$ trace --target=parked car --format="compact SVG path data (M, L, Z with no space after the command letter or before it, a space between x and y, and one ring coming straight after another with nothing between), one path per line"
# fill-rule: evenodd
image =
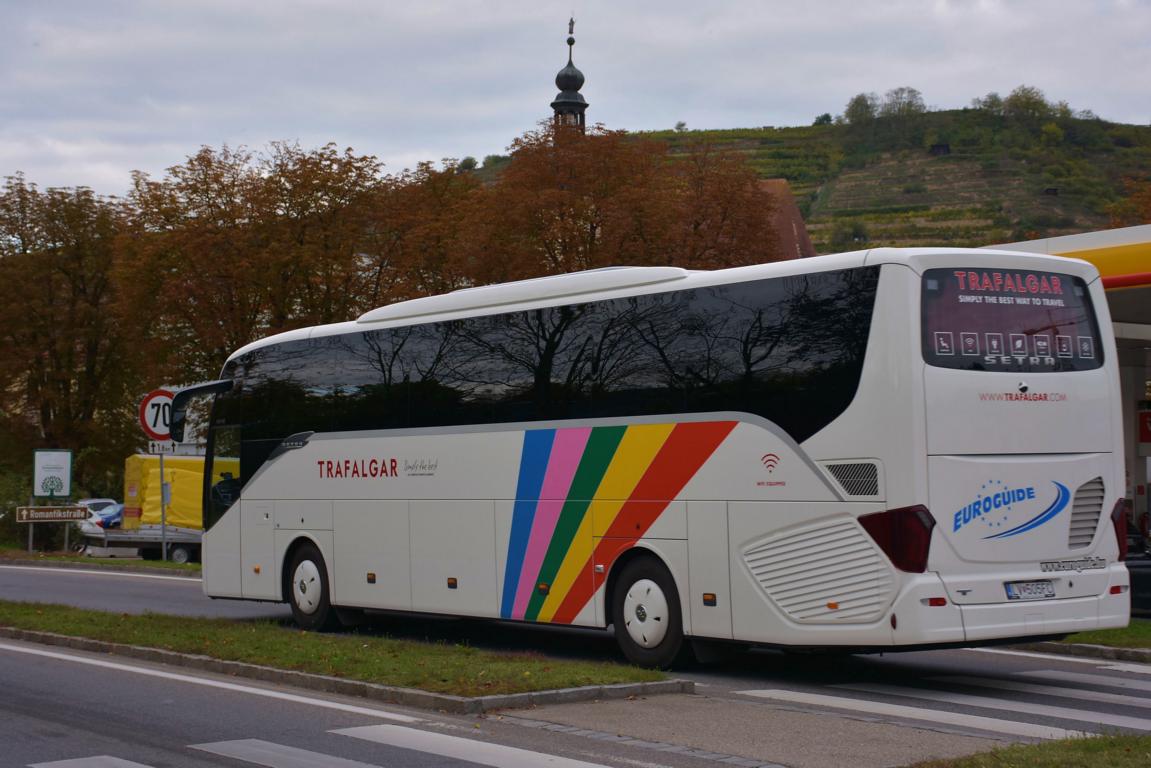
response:
M88 508L90 514L87 520L82 522L81 528L92 527L107 529L119 528L123 518L124 505L110 499L97 499L93 500L81 500L79 504Z

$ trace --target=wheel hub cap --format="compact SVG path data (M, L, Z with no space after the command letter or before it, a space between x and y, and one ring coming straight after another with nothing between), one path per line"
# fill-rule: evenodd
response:
M310 560L306 560L298 564L293 575L293 596L295 605L302 613L310 615L318 609L321 592L320 573L315 563Z
M624 602L625 631L636 644L644 648L653 648L659 645L668 633L669 609L666 595L657 583L649 579L640 579L633 584L626 594Z

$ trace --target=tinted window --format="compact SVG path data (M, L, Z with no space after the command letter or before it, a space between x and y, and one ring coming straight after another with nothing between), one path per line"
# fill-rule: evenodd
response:
M238 496L241 485L241 478L236 477L236 461L241 455L242 400L239 390L235 388L229 392L217 395L212 402L206 450L202 512L204 531L209 530L224 514ZM237 375L236 365L229 363L222 373L221 378L233 378Z
M864 358L879 271L877 267L766 280L383 330L374 330L265 347L241 358L244 412L243 476L245 483L283 437L302 431L344 431L722 411L752 412L778 424L801 442L842 414L855 395Z
M954 369L1017 372L1081 371L1102 366L1100 336L1086 284L1079 278L1060 273L1020 270L948 269L927 269L922 279L922 342L924 359L931 365Z

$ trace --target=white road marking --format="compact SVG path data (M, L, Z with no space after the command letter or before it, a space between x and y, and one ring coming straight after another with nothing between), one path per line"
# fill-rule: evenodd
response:
M931 722L1012 736L1045 739L1060 739L1081 736L1085 734L1060 728L938 710L925 709L921 707L892 704L872 700L826 695L779 689L737 691L744 695L786 702L834 708L859 713L865 713L910 720Z
M44 763L31 764L28 768L152 768L150 766L110 756L92 756L94 757L80 758Z
M1061 682L1074 682L1099 686L1151 692L1151 681L1136 680L1125 678L1091 674L1045 670L1038 670L1034 671L1021 671L1015 674Z
M54 659L175 681L317 707L408 723L426 722L419 718L374 708L364 707L333 701L199 677L64 653L20 646L0 642L0 650Z
M838 688L885 695L898 696L986 709L1006 710L1013 713L1026 713L1034 715L1142 731L1151 731L1151 720L1140 718L1027 702L1011 699L1004 699L881 684L846 684L834 686Z
M189 745L190 748L271 768L379 768L370 764L256 739L244 739L194 745Z
M34 571L40 573L60 574L69 575L79 574L173 581L189 583L199 586L203 581L198 577L175 576L94 569L70 568L59 568L36 566L0 565L0 569L27 571Z
M1069 688L1050 685L1034 684L995 679L959 676L943 676L930 678L931 680L971 686L997 689L1055 697L1114 704L1131 707L1151 709L1151 698L1106 693L1078 688Z
M334 730L329 732L392 746L498 768L535 768L540 765L552 768L605 768L601 765L467 738L391 725L376 725Z
M969 648L964 650L973 652L988 653L1041 659L1048 662L1074 663L1091 665L1101 669L1138 674L1151 675L1151 664L1146 664L1115 662L1105 659L1080 657L1065 655L1023 651L1018 651L990 648Z

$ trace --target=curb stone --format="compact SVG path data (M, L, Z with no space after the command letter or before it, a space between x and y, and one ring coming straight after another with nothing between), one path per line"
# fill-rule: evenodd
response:
M475 697L464 697L268 667L240 662L220 660L205 656L0 626L0 637L91 652L104 653L145 661L285 685L322 692L366 698L410 707L435 710L453 714L481 714L495 710L528 708L543 705L679 693L694 694L694 682L682 679L630 684L616 684Z
M179 577L199 580L202 572L189 570L160 568L144 566L133 566L109 564L102 560L98 563L89 564L66 561L48 561L42 560L5 557L0 557L0 564L72 570L92 570L112 572L133 573Z
M1056 655L1062 655L1141 663L1151 663L1151 649L1135 648L1123 648L1090 644L1083 644L1052 642L1043 642L1016 644L1008 646L1013 649L1041 652Z

